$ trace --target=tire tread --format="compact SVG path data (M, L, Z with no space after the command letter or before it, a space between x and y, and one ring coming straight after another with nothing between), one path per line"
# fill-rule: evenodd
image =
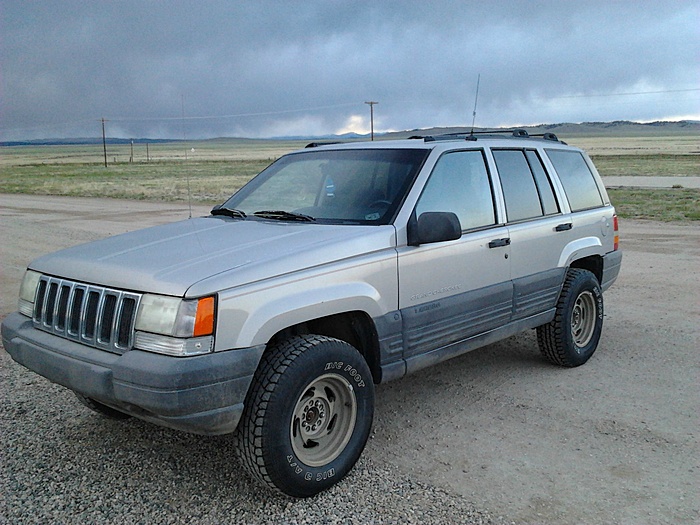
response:
M255 374L245 402L245 408L235 435L235 446L237 454L243 466L256 480L278 492L282 492L273 482L266 469L263 456L262 429L265 421L268 403L274 389L285 371L304 351L318 344L337 340L325 336L311 335L302 337L293 337L268 349L262 356L258 369Z
M591 277L596 278L587 270L576 268L569 268L556 307L555 317L552 321L537 328L537 338L539 349L544 357L554 364L566 367L574 367L584 363L572 359L570 350L567 346L566 331L571 329L570 322L567 316L566 303L570 300L570 296L574 287L578 286L579 281Z

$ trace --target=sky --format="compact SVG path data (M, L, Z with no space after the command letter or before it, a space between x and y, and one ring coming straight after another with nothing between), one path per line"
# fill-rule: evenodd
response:
M243 1L67 0L55 1L1 0L0 5L0 141L47 138L101 137L101 118L106 119L106 136L126 138L181 138L314 136L370 131L370 104L373 100L375 132L449 126L491 127L548 123L626 120L639 121L700 119L700 1L648 0L405 1L387 0L361 1L314 0L296 1Z

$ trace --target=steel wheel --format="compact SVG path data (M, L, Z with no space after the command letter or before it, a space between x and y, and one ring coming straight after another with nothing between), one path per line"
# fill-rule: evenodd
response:
M577 347L581 348L586 346L590 341L595 331L597 310L595 298L590 291L585 291L578 296L575 303L572 311L571 324L571 330L573 339Z
M554 319L548 323L537 328L538 344L543 355L554 364L570 367L580 366L588 360L596 350L602 332L603 320L603 297L598 279L589 271L577 268L570 268L567 273L557 305Z
M323 466L336 459L345 448L353 433L357 416L357 401L353 387L346 378L335 374L328 374L320 377L309 384L297 401L294 409L290 427L290 436L294 452L304 464L314 467Z
M313 496L337 483L346 476L360 457L370 433L374 409L374 388L371 372L363 356L347 342L321 335L305 334L278 341L266 350L256 371L236 435L236 449L242 464L253 477L267 486L293 497L308 497Z

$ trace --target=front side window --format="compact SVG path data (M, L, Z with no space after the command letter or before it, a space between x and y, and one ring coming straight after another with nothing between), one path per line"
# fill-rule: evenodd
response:
M283 219L291 219L294 213L321 222L340 223L389 224L402 203L408 189L429 153L428 149L349 149L345 150L311 150L284 156L267 168L224 203L224 207L241 211L247 216Z
M454 212L457 216L463 230L478 228L495 224L496 220L491 185L482 150L447 152L437 162L423 191L416 207L416 217L425 212Z
M577 151L546 149L546 153L553 165L563 186L572 211L577 211L602 206L603 200L593 175L581 153Z

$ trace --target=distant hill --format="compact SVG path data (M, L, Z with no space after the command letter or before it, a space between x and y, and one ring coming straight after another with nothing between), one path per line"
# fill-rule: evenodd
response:
M550 132L562 137L593 136L615 136L622 137L700 135L700 121L682 120L684 121L661 121L646 123L625 121L543 124L532 126L515 126L511 128L474 128L474 131L496 131L506 129L523 129L532 135ZM375 133L375 137L381 139L400 139L415 136L437 135L452 133L470 133L471 127L434 127L433 128L417 129L385 133ZM46 139L0 142L0 146L80 145L102 144L102 138L72 138L70 139ZM361 140L369 138L369 134L347 133L340 135L306 136L289 136L266 139L231 138L223 137L206 140L217 141L223 140L238 141L293 140ZM178 143L183 141L176 139L160 139L141 138L133 139L134 144ZM119 138L106 138L108 145L128 145L133 140ZM187 140L188 143L201 142L196 140Z
M543 124L532 126L515 126L511 128L474 128L474 131L496 131L506 129L523 129L532 135L546 133L553 133L559 136L617 136L621 137L652 136L700 135L700 121L660 121L648 123L640 123L628 121L613 121L611 122L595 122L573 123ZM412 136L437 135L451 133L470 133L471 127L446 127L444 128L437 128L417 129L384 134L381 138L405 138Z
M39 139L20 141L12 141L0 142L0 146L48 146L71 145L102 145L102 138L74 138L58 139L55 138L51 139ZM182 140L174 139L157 139L139 138L133 140L133 144L146 144L173 143L182 142ZM132 139L112 138L105 138L106 145L126 145L131 144Z

